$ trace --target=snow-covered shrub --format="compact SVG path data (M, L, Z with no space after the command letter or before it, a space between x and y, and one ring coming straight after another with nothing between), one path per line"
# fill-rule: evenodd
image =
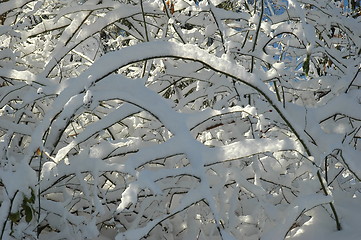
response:
M361 164L359 160L361 130L360 53L361 49L360 18L355 5L344 7L326 0L292 1L155 0L125 1L102 0L75 1L71 0L17 1L0 2L0 190L0 239L273 239L296 238L305 235L311 224L328 231L339 230L350 221L345 205L351 207L360 202Z

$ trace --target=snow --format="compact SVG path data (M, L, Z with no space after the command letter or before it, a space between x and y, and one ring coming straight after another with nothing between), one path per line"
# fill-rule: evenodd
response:
M6 194L11 197L15 196L18 191L28 196L30 195L30 189L34 187L37 181L36 175L34 170L30 168L30 166L25 162L21 162L19 163L13 160L13 166L6 168L0 169L0 177L2 182L6 188Z
M17 79L25 81L29 83L34 81L38 78L35 75L30 72L26 71L18 71L14 69L1 68L0 71L1 76L8 77L10 78Z
M342 221L342 231L336 231L334 225L324 220L328 217L326 211L318 208L311 209L308 214L313 217L300 228L292 230L292 234L285 239L294 240L319 239L328 239L332 240L347 239L347 240L358 239L361 233L361 230L359 226L359 217L361 213L360 208L358 207L360 203L360 199L352 199L348 201L344 200L335 206L339 209Z
M300 197L295 200L294 204L292 204L285 210L285 214L282 216L278 216L281 218L276 221L278 223L276 229L272 229L268 231L262 236L262 240L275 240L280 239L284 239L289 230L300 215L300 214L313 208L316 206L327 203L333 200L331 196L325 196L318 194L314 194L312 195Z
M359 71L359 37L355 30L359 21L321 1L308 1L319 8L311 9L296 0L280 3L266 2L264 19L260 19L260 10L242 2L233 11L217 7L223 0L193 2L175 1L176 9L170 18L162 11L163 1L144 2L144 14L139 6L106 0L70 1L13 2L1 2L0 13L10 13L0 29L7 41L0 39L0 71L0 203L0 237L7 239L37 238L35 229L43 228L38 239L194 239L255 240L357 239L361 233L358 225L361 214L360 205L361 170L359 137L361 128L360 91L357 75ZM347 40L325 34L323 39L318 36L319 31L326 32L337 25L338 34L347 36ZM310 56L309 76L305 76L302 65L306 55ZM335 212L337 212L343 231L336 231ZM256 40L254 23L259 23L260 32ZM276 7L289 7L285 14L278 12ZM145 28L149 39L145 42Z
M1 9L0 11L0 15L1 15L13 9L13 8L17 8L21 7L26 4L30 2L32 2L32 0L18 0L20 1L13 2L11 1L2 3Z
M85 105L89 105L87 104L91 103L93 95L92 97L92 94L90 90L87 90L83 98L83 104Z

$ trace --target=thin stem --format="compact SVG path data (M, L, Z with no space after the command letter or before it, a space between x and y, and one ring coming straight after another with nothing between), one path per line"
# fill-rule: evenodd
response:
M37 225L37 237L39 237L40 233L40 224L41 208L41 191L40 187L41 175L42 159L42 153L41 151L39 158L38 176L38 208Z
M331 202L330 201L330 206L335 218L337 230L339 231L342 230L341 224L340 224L338 216L335 208L333 203ZM328 195L327 190L324 184L320 171L318 169L317 174L317 176L320 183L323 191L326 196Z
M263 16L264 12L264 0L261 0L261 10L258 23L255 36L254 39L252 50L253 53L255 51L255 47L256 47L259 34L259 33L261 26ZM254 59L252 56L251 67L251 72L253 72L254 63ZM255 1L255 12L256 10L256 2L258 1Z
M281 100L279 92L277 85L277 83L278 82L274 81L274 85L277 98L281 103Z
M212 16L214 19L216 25L219 32L223 48L225 54L226 52L227 54L227 49L225 45L225 41L223 36L223 32L220 27L220 23L219 23L217 18L213 10L214 6L212 3L213 2L208 1L208 3L210 6L210 12Z
M143 0L140 0L140 2L142 14L144 25L145 35L147 43L149 40L147 26L145 15L143 4Z

